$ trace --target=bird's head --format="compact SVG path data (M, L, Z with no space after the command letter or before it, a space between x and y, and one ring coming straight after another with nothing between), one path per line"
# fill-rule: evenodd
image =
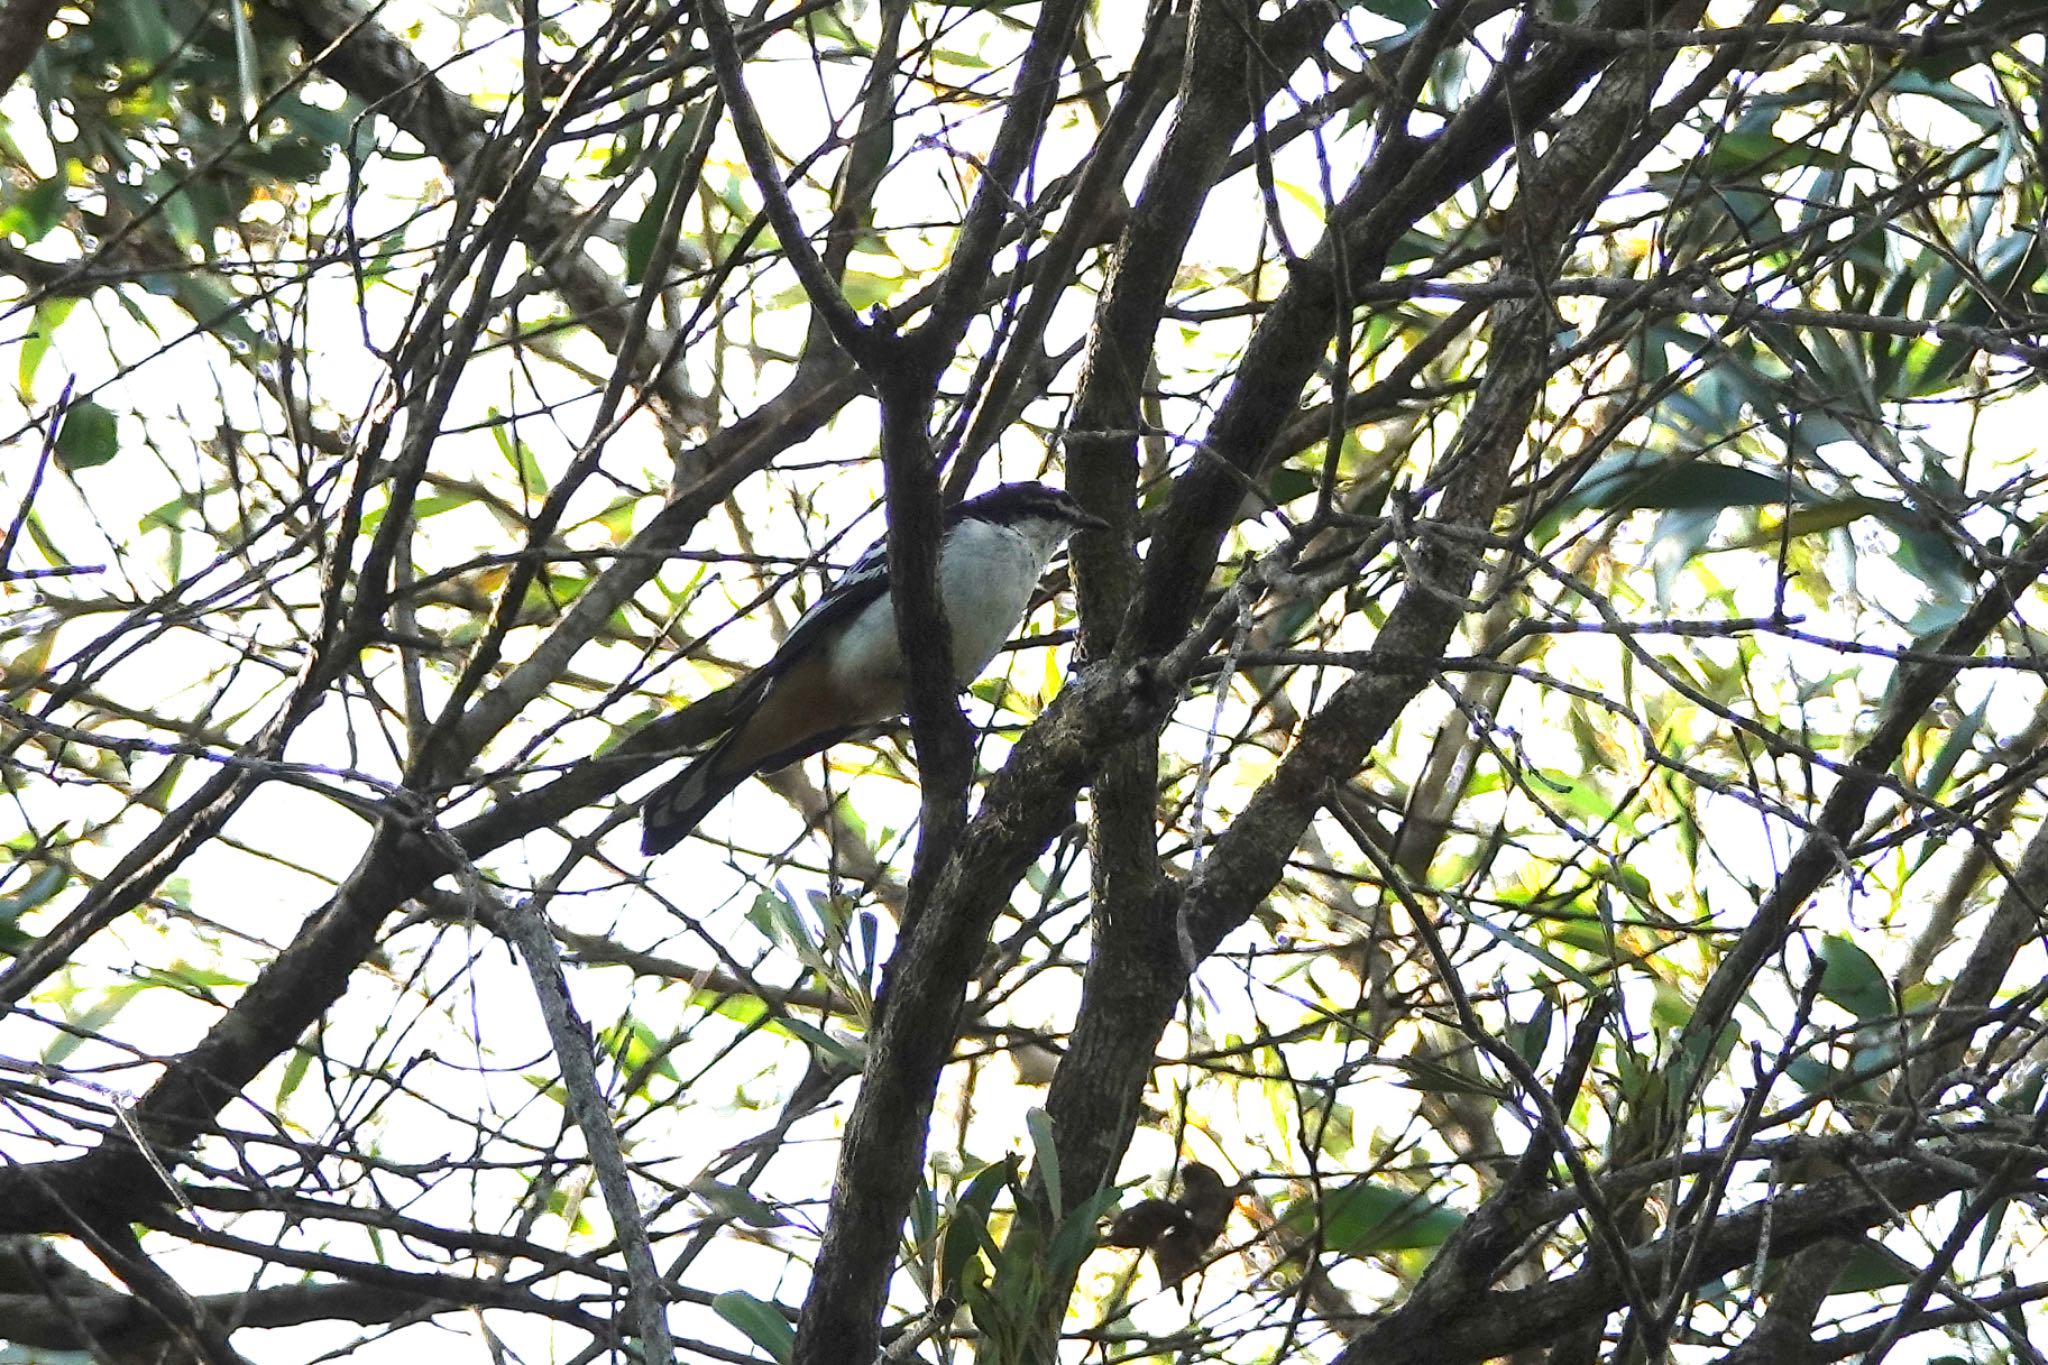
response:
M1108 522L1085 511L1066 491L1040 482L1017 482L1004 484L959 504L955 514L957 520L978 519L1018 529L1052 546L1079 530L1109 530Z

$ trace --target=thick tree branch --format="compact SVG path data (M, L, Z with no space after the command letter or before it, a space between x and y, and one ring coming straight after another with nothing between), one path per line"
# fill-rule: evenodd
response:
M1189 620L1211 575L1221 541L1242 503L1245 477L1257 478L1322 356L1338 316L1348 316L1350 302L1339 298L1338 233L1347 276L1356 283L1376 280L1401 237L1418 219L1508 151L1519 128L1534 127L1551 117L1612 59L1579 51L1538 50L1523 64L1504 64L1445 127L1423 138L1391 131L1329 216L1330 228L1315 250L1296 265L1286 285L1262 317L1204 442L1205 456L1180 477L1146 560L1141 589L1120 637L1121 648L1139 656L1167 646ZM1654 16L1633 0L1606 0L1589 21L1602 26L1637 25Z
M955 696L959 685L953 668L952 629L937 587L944 519L929 423L936 394L936 375L901 375L882 388L882 450L888 510L890 595L905 670L905 693L911 734L918 763L921 798L919 831L906 904L906 923L913 922L924 912L937 868L943 865L965 820L972 769L972 735Z
M48 29L62 5L62 0L7 0L0 8L0 93L7 91L27 68L46 39Z
M1466 610L1464 599L1480 567L1478 551L1460 533L1490 530L1538 395L1551 374L1555 327L1548 301L1526 300L1498 311L1486 377L1451 449L1429 482L1444 493L1441 510L1417 526L1408 560L1415 573L1370 649L1376 662L1347 681L1305 725L1275 774L1216 839L1180 896L1159 907L1174 918L1111 955L1098 945L1101 979L1092 964L1069 1056L1087 1063L1061 1068L1047 1105L1061 1139L1063 1177L1087 1189L1111 1177L1131 1133L1154 1045L1190 972L1270 894L1332 783L1346 782L1431 676L1414 661L1441 658ZM1540 164L1523 168L1529 184L1519 205L1521 267L1536 277L1552 270L1564 244L1597 202L1595 190L1615 173L1610 161L1632 123L1628 95L1640 88L1640 73L1625 72L1589 103L1590 111L1559 135ZM1296 317L1305 334L1322 335L1320 321ZM1207 476L1199 464L1182 481Z
M164 1321L135 1298L102 1288L96 1293L71 1293L58 1298L26 1294L0 1294L0 1336L18 1345L58 1351L87 1351L95 1345L136 1352L138 1361L144 1348L169 1344L177 1336ZM328 1322L383 1324L459 1310L463 1305L400 1292L384 1286L346 1283L287 1285L236 1293L201 1296L194 1301L211 1319L249 1328L277 1328Z
M1694 1287L1752 1264L1765 1235L1774 1254L1788 1254L1829 1238L1857 1235L1889 1223L1901 1211L1921 1208L1969 1186L1979 1168L1948 1160L1930 1161L1907 1156L1803 1188L1725 1215L1701 1227L1683 1229L1634 1250L1629 1259L1634 1274L1652 1283L1671 1266L1689 1266ZM1424 1323L1397 1312L1374 1325L1337 1356L1337 1365L1464 1365L1505 1356L1601 1318L1621 1305L1621 1279L1611 1267L1598 1266L1535 1288L1491 1293L1476 1302L1467 1300Z
M1176 651L1156 664L1125 671L1098 664L1070 682L1043 715L1020 737L1006 764L988 781L979 807L938 876L927 912L916 919L889 965L883 989L890 1002L869 1038L863 1092L844 1137L826 1231L799 1328L796 1361L802 1365L870 1358L902 1223L921 1168L934 1090L959 1032L965 991L986 949L990 929L1030 864L1072 819L1072 798L1107 744L1162 721L1190 674L1234 615L1238 598L1228 594L1224 605Z
M973 421L961 441L946 480L949 496L965 493L980 456L1014 419L1015 400L1032 370L1042 362L1041 341L1058 305L1065 299L1084 253L1097 241L1099 225L1122 205L1122 185L1147 135L1175 91L1173 76L1178 69L1187 31L1183 17L1159 6L1114 109L1106 119L1074 187L1072 208L1047 247L1034 259L1039 271L1006 339L1002 359L978 397ZM1078 482L1069 430L1067 470L1069 490L1103 515ZM1072 552L1077 561L1084 549L1078 545Z

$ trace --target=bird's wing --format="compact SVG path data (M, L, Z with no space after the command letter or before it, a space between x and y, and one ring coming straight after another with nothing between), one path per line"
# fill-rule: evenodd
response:
M642 853L656 855L682 839L717 804L752 773L784 766L862 728L835 729L804 736L786 751L748 755L736 763L732 758L746 746L749 724L770 688L810 658L814 649L886 592L888 581L886 538L875 543L801 615L773 657L739 683L732 707L734 726L724 737L648 798L643 810Z
M887 591L889 579L888 536L886 532L866 548L847 572L837 579L799 618L775 656L760 671L764 684L801 658L818 639L851 620ZM965 516L967 504L961 503L946 507L942 520L942 537L948 535Z
M765 685L807 655L811 650L834 631L848 623L886 592L889 582L886 535L867 548L849 570L837 579L798 619L771 660L754 675Z

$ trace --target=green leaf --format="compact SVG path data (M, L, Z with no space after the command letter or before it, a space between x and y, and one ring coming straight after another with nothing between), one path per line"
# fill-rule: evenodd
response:
M1903 69L1894 73L1886 84L1892 93L1922 95L1934 100L1988 132L1999 130L2004 118L1998 107L1965 92L1951 81L1931 77L1919 70Z
M952 1217L948 1221L941 1240L940 1255L940 1292L957 1298L969 1264L982 1249L995 1250L987 1231L987 1223L995 1201L1015 1171L1018 1160L1014 1155L1000 1162L990 1164L976 1174L956 1201Z
M1404 34L1417 29L1427 21L1434 7L1427 0L1369 0L1364 7L1370 12L1400 25Z
M868 271L850 269L845 272L841 282L842 291L848 302L858 311L865 312L876 306L891 303L904 291L904 280L900 275L894 276Z
M1049 1116L1042 1108L1033 1107L1026 1111L1025 1119L1027 1130L1033 1144L1040 1180L1046 1192L1054 1219L1061 1218L1064 1209L1059 1158Z
M1653 451L1638 449L1599 461L1584 477L1565 504L1566 511L1594 508L1623 511L1639 509L1721 509L1783 504L1789 492L1797 499L1800 491L1779 475L1689 458L1675 460Z
M1098 1244L1098 1224L1123 1193L1118 1187L1110 1186L1097 1191L1094 1197L1084 1202L1062 1219L1047 1250L1046 1259L1058 1275L1064 1276L1078 1269Z
M1975 598L1976 574L1948 535L1934 523L1907 508L1892 508L1881 518L1897 537L1899 549L1892 563L1919 581L1926 596L1907 622L1907 628L1918 638L1927 638L1955 623Z
M1944 788L1960 762L1974 747L1988 714L1991 700L1987 697L1977 708L1954 725L1934 759L1919 772L1916 787L1922 794L1931 797L1937 796ZM1930 838L1930 849L1934 842Z
M933 1277L936 1273L940 1225L939 1211L936 1193L928 1178L920 1174L907 1219L911 1229L911 1243L917 1254L905 1258L904 1268L912 1275L919 1288L928 1299L938 1297Z
M505 460L519 478L522 492L530 496L544 495L548 490L549 485L546 475L530 448L514 435L501 410L493 407L489 413L491 434Z
M1319 475L1308 470L1289 465L1282 466L1273 473L1268 482L1268 492L1275 502L1285 504L1315 492L1320 484Z
M1820 990L1822 996L1865 1022L1893 1017L1896 1007L1889 981L1871 956L1846 937L1830 935L1823 940L1817 952L1824 966Z
M664 1041L648 1026L629 1017L601 1032L599 1041L621 1073L640 1074L652 1062L652 1071L642 1076L642 1086L650 1075L680 1083L680 1076L668 1058L669 1053Z
M111 29L114 45L139 60L140 64L154 66L173 53L181 37L169 22L163 5L123 5L112 6Z
M1854 1250L1829 1289L1830 1294L1863 1293L1912 1283L1918 1272L1898 1256L1873 1243L1865 1241Z
M747 1189L705 1176L688 1183L687 1188L715 1212L724 1217L758 1228L788 1226L789 1220L771 1204Z
M11 925L24 913L46 903L66 884L70 876L69 868L55 862L49 862L33 875L25 886L19 890L0 896L0 924Z
M83 400L72 405L66 412L55 445L58 462L65 468L73 471L99 466L111 461L118 452L118 420L113 412L90 400Z
M717 1295L711 1302L715 1312L776 1361L787 1365L793 1354L794 1330L787 1316L773 1305L745 1291L733 1290Z
M25 244L33 244L62 222L67 206L66 181L60 176L41 180L21 194L11 197L0 211L0 236L19 236Z
M858 952L856 963L861 981L872 989L880 964L878 953L879 933L879 918L871 911L862 910L856 920Z
M705 989L692 994L690 1005L744 1025L756 1024L768 1013L769 1007L760 997L749 994L733 994Z
M1425 1093L1445 1095L1473 1095L1504 1102L1513 1098L1508 1089L1435 1062L1410 1057L1397 1060L1393 1065L1403 1074L1402 1085Z
M638 508L642 500L632 495L625 495L616 499L603 510L590 519L586 524L594 523L602 527L613 543L622 544L632 536Z
M1914 316L1981 328L1998 320L1992 298L2010 300L2031 290L2048 267L2048 254L2032 230L2011 233L1984 250L1975 262L1974 279L1985 287L1971 290L1945 310L1951 294L1963 284L1963 274L1947 259L1921 267L1930 278L1946 285L1948 291L1937 293L1933 286ZM1927 396L1952 388L1980 352L1976 341L1952 335L1936 344L1925 337L1911 339L1900 348L1906 374L1886 391L1892 397Z
M280 1106L297 1089L309 1072L312 1059L311 1050L295 1046L278 1085L275 1100Z
M1599 991L1602 987L1581 970L1560 958L1539 943L1492 922L1491 917L1475 914L1463 906L1453 902L1452 909L1467 923L1507 946L1527 955L1560 976L1584 986L1590 991Z
M1550 995L1546 992L1540 999L1535 1014L1526 1021L1511 1021L1507 1028L1507 1040L1524 1062L1533 1069L1540 1064L1550 1038L1555 1019L1555 1005Z
M352 97L342 102L341 108L331 109L310 103L295 95L272 101L267 112L269 119L279 120L299 139L329 147L339 146L350 138L352 126L364 111L364 106Z
M1709 506L1669 510L1659 516L1650 537L1649 545L1658 608L1668 613L1679 577L1686 565L1710 545L1723 510L1719 507Z
M1465 1215L1417 1192L1362 1178L1325 1195L1320 1202L1324 1246L1353 1256L1439 1247L1462 1222ZM1313 1197L1294 1200L1280 1216L1280 1223L1303 1236L1314 1230L1319 1204Z
M253 121L260 107L258 58L255 39L247 13L239 0L231 0L227 7L233 37L238 86L240 95L240 113L244 122Z
M166 967L148 969L141 977L143 986L179 990L213 991L222 988L237 988L246 984L245 978L239 974L179 960Z
M99 1003L81 1013L69 1017L67 1030L55 1038L45 1050L41 1059L44 1064L53 1067L62 1063L70 1054L114 1019L129 1002L146 989L145 985L132 983L110 989Z
M32 392L33 378L54 341L54 334L70 314L78 301L77 297L47 298L37 305L26 336L21 340L21 353L17 369L17 382L24 394Z
M181 271L164 281L164 289L155 289L151 282L164 279L156 274L145 278L144 286L174 298L204 329L215 334L217 340L234 343L263 358L275 353L275 346L252 326L245 315L250 302L239 297L218 281L207 276Z
M655 156L655 184L644 209L624 236L627 284L639 284L653 255L661 227L668 214L687 155L703 116L701 108L684 117L681 126Z
M841 1066L858 1072L864 1064L864 1051L859 1043L836 1037L805 1021L791 1017L779 1017L769 1021L767 1028L794 1037L810 1045L813 1050Z
M564 1222L574 1234L585 1235L589 1233L591 1225L581 1212L584 1201L584 1189L580 1185L572 1187L557 1186L548 1192L545 1203L547 1211Z
M1650 1012L1653 1024L1669 1033L1676 1033L1688 1025L1694 1016L1693 1004L1687 996L1669 981L1658 978L1653 981Z
M1746 127L1740 126L1721 135L1697 164L1700 169L1716 177L1733 176L1756 171L1768 162L1774 164L1795 152L1795 144L1788 143L1773 134L1767 121Z
M821 973L828 972L828 963L821 947L786 892L778 890L759 892L746 915L747 920L770 941L792 953L807 966Z

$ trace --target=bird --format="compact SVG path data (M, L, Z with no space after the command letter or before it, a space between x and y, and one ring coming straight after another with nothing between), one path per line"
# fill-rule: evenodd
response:
M1253 1176L1245 1176L1232 1186L1207 1164L1190 1161L1181 1170L1182 1192L1176 1200L1144 1198L1118 1214L1100 1240L1106 1246L1151 1250L1162 1285L1173 1288L1177 1300L1182 1294L1181 1283L1199 1267L1203 1257L1222 1235L1237 1199L1252 1188Z
M891 596L885 538L876 542L800 617L773 657L738 684L731 711L733 723L722 739L653 793L643 806L641 851L648 857L666 851L690 833L730 792L755 773L780 769L904 711L906 674ZM1076 530L1108 530L1108 522L1085 511L1066 491L1040 482L1012 482L963 501L947 512L941 543L937 585L951 633L954 674L963 688L978 676L1021 621L1047 562Z
M1244 1182L1228 1186L1214 1169L1200 1162L1187 1162L1182 1169L1182 1193L1176 1202L1184 1214L1180 1226L1168 1228L1151 1246L1162 1283L1172 1285L1179 1298L1179 1283L1193 1273L1211 1246L1221 1237L1236 1199L1249 1186Z

